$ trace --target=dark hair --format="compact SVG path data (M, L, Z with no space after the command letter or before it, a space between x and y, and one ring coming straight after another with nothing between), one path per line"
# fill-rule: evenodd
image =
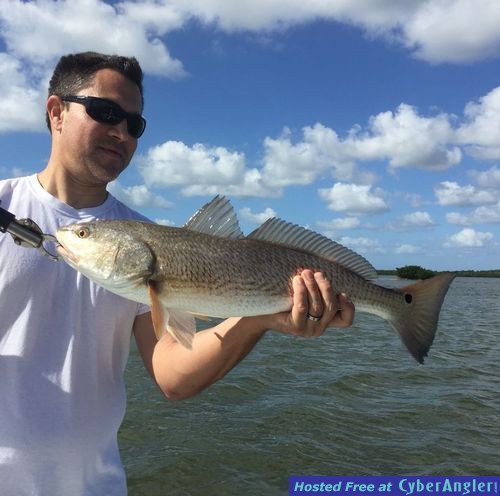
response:
M66 95L73 95L82 89L91 85L96 72L102 69L111 69L118 72L138 86L141 96L141 102L142 106L144 102L143 91L143 73L138 61L133 57L126 57L115 55L107 55L94 52L85 52L62 56L56 66L49 84L48 96L55 95L61 96ZM48 128L51 130L49 117L47 112L46 119Z

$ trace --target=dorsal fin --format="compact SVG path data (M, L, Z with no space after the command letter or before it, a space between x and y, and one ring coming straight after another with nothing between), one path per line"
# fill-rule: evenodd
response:
M239 225L234 209L228 199L222 196L217 195L208 203L199 209L189 220L184 226L184 228L211 235L226 238L231 238L238 239L244 237Z
M376 270L365 258L340 244L320 234L294 224L289 223L277 218L271 218L250 234L248 238L278 243L296 249L302 250L338 263L366 279L371 280L375 279L377 276Z

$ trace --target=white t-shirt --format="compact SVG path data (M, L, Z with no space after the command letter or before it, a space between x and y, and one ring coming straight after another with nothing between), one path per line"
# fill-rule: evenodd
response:
M0 492L2 496L38 495L43 496L122 496L127 493L125 473L120 460L117 441L117 431L123 419L126 403L123 375L129 352L132 326L136 316L149 310L146 306L122 298L98 286L61 261L54 262L36 250L16 246L10 234L0 234ZM14 214L17 219L32 218L45 233L53 234L59 226L96 219L145 219L110 195L100 207L77 210L59 201L44 190L34 176L0 181L0 206Z

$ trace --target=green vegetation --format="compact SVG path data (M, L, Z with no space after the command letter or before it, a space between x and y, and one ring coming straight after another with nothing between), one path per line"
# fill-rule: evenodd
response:
M436 273L431 270L423 268L420 266L413 265L411 266L407 266L396 268L396 273L398 277L406 279L427 279L433 277Z
M378 275L387 275L396 276L407 279L425 279L433 276L439 273L438 271L433 271L417 266L406 266L392 270L377 270ZM500 278L500 269L495 269L491 270L482 270L478 271L474 270L452 271L456 273L458 277L477 277Z

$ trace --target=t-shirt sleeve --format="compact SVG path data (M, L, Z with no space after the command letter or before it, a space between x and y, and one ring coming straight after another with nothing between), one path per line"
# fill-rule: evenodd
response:
M151 306L139 303L137 305L137 309L136 316L142 315L151 311L150 307Z

